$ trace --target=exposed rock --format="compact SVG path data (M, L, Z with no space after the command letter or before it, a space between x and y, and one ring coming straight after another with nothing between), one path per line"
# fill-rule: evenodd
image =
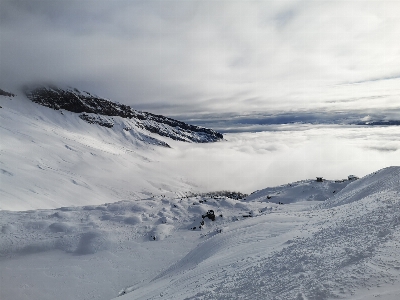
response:
M32 101L41 105L52 108L56 110L62 109L76 113L81 113L80 118L92 124L96 124L110 128L114 125L112 121L107 121L101 116L117 116L132 119L136 121L136 126L150 132L181 141L201 143L214 142L223 139L223 135L211 129L187 124L183 122L159 115L135 110L129 106L113 102L103 98L96 96L84 91L82 92L76 89L62 89L55 87L40 87L32 89L25 89L26 96Z
M89 114L82 113L84 114L79 115L80 118L91 124L98 124L105 127L112 128L114 125L114 123L106 119L105 121L104 119L88 115Z
M208 210L206 214L204 215L202 215L203 220L204 218L208 218L213 221L215 221L215 214L213 210Z
M11 93L5 91L1 89L0 90L0 96L14 97L15 95Z

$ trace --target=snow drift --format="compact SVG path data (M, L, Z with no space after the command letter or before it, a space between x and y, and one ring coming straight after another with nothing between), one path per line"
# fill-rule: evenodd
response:
M254 193L245 199L232 199L225 196L208 194L200 195L183 194L174 196L162 195L107 204L35 210L20 212L0 211L0 276L2 299L111 299L119 295L118 299L226 299L358 299L379 296L383 299L395 299L399 296L400 270L400 192L399 187L400 167L391 167L376 172L358 180L343 182L339 193L330 193L338 187L334 181L327 181L322 184L306 180ZM283 198L289 195L296 198L293 188L303 191L299 196L300 201L292 201L287 204L277 204L264 199L265 191L279 191ZM310 200L321 196L326 189L326 198L320 201ZM211 209L215 213L214 221L206 216Z
M383 284L388 291L388 297L400 296L400 291L398 287L400 276L399 253L400 241L400 167L391 167L377 172L348 185L336 196L332 197L316 207L295 212L290 209L272 214L264 215L231 225L219 234L208 238L185 257L155 278L152 282L134 290L120 299L157 299L161 296L165 299L325 299L342 298L347 299L355 297L367 289L372 292Z

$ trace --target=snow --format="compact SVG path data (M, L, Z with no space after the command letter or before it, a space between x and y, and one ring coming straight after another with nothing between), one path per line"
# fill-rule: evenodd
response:
M167 299L315 299L350 298L357 299L357 294L378 295L384 299L399 297L400 261L400 230L400 167L388 168L348 185L339 195L327 200L321 205L301 210L294 210L288 205L279 211L234 223L218 235L210 237L194 249L176 264L163 272L150 283L133 291L120 299L158 299L161 295ZM369 194L359 197L357 191L361 190L365 191L378 186ZM379 286L389 286L389 291L379 291ZM364 291L371 290L371 294Z
M194 185L189 182L182 181L180 174L172 174L160 164L158 150L162 137L150 133L131 124L133 129L129 131L122 130L126 124L120 124L112 129L90 124L80 119L78 114L65 111L58 111L38 105L21 96L17 96L10 101L2 102L0 118L0 133L2 137L0 164L2 179L0 193L0 210L21 210L43 208L55 208L74 205L100 204L128 199L140 199L152 194L183 192L192 190ZM129 122L119 117L114 117L115 122ZM164 152L169 150L161 147Z
M322 182L318 182L315 180L304 180L302 181L288 184L277 187L269 188L254 192L249 197L245 198L250 201L266 201L276 203L281 203L285 204L304 201L322 201L329 198L343 189L350 181L342 181L338 182L335 180L325 180Z
M87 123L72 113L44 108L18 97L1 105L1 124L0 257L0 296L1 300L66 299L299 299L380 299L391 300L400 298L400 166L383 168L359 179L339 181L307 179L257 191L240 200L209 194L195 194L196 184L186 180L160 163L161 151L175 151L155 144L153 139L175 143L137 128L121 134L122 125L107 128ZM210 210L215 211L215 222L204 215ZM115 118L116 124L123 121Z
M358 180L349 182L341 191L324 201L307 201L313 192L320 197L322 189L329 191L337 186L334 181L326 181L316 189L318 183L307 180L265 190L281 191L285 198L295 188L303 188L308 197L304 200L281 205L260 198L261 190L243 200L196 195L177 197L152 196L144 199L99 205L35 210L19 212L0 211L1 228L0 243L0 276L2 299L110 299L121 295L119 299L182 299L327 299L336 298L359 299L365 296L381 295L380 299L393 299L399 295L400 263L400 183L400 166L384 169ZM200 216L211 209L215 211L216 221ZM205 224L199 229L202 219Z

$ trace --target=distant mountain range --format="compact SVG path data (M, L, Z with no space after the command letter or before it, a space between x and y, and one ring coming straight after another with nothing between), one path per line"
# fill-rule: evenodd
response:
M400 121L396 120L389 120L385 121L377 121L363 122L359 122L355 124L357 125L361 125L378 126L396 126L400 125Z
M267 127L273 125L307 124L316 125L332 125L330 124L347 125L376 126L400 126L400 121L394 113L389 114L388 112L378 111L374 113L368 113L357 111L343 111L339 112L331 111L318 111L310 110L308 111L293 111L273 113L268 113L262 112L249 115L240 115L228 113L220 115L209 115L205 117L199 117L195 118L189 115L183 120L200 126L209 127L224 133L247 132L253 132L269 130Z

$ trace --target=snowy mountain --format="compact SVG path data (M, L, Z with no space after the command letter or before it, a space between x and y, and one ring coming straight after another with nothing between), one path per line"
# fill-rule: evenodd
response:
M124 130L129 131L134 127L142 128L150 132L176 140L190 142L203 143L220 141L223 137L223 135L211 129L192 125L159 115L134 110L129 106L112 102L106 99L93 95L88 92L82 92L77 89L62 89L55 87L38 87L34 88L25 88L25 93L28 98L34 102L47 107L57 110L61 109L81 114L78 117L92 124L96 124L110 128L115 125L114 117L121 117L123 125L125 125Z
M178 196L159 195L135 200L99 205L19 212L0 211L0 278L2 299L239 299L382 299L391 300L398 299L400 292L400 167L390 167L373 173L361 179L343 182L306 180L256 192L243 199L234 199L217 194L182 194ZM279 197L283 205L268 201Z
M178 192L192 191L197 185L165 167L164 158L175 153L170 147L175 147L183 141L204 143L219 140L223 136L213 130L190 125L164 117L133 110L127 106L122 105L85 93L74 90L65 90L46 88L37 88L28 93L30 100L24 95L5 92L0 95L0 121L1 147L0 166L1 172L0 209L21 210L44 208L58 208L62 206L100 204L130 199L140 199L151 194L174 194Z
M400 298L400 167L389 167L354 180L304 180L256 191L249 195L233 192L217 192L197 193L204 188L189 180L182 174L167 167L163 160L180 159L180 152L173 152L184 142L202 142L215 141L222 137L211 130L194 127L160 116L135 111L130 108L87 93L69 89L41 88L27 91L28 97L0 90L0 133L2 139L0 157L0 300L81 299L273 299L322 300L335 299L392 300Z

